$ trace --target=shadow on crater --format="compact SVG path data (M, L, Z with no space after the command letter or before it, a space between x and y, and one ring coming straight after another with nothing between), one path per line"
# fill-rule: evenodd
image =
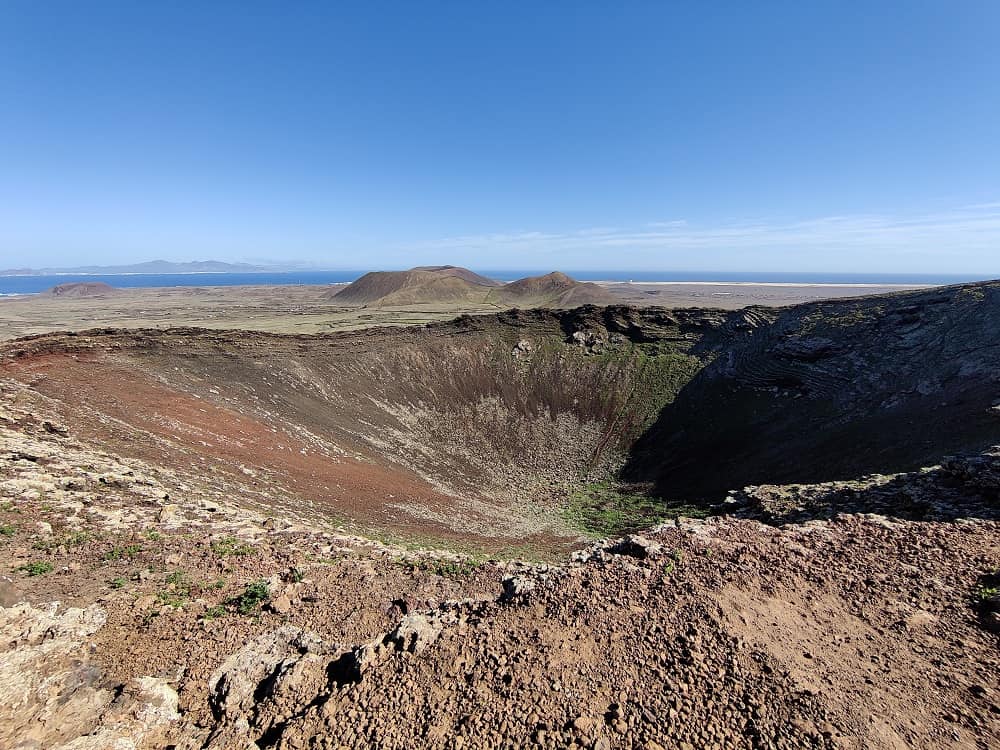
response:
M784 310L771 325L761 325L731 344L685 386L633 446L621 475L623 481L648 484L657 497L693 502L720 502L728 491L759 484L815 483L851 479L874 473L897 473L935 464L948 454L980 452L1000 439L1000 284L992 282L855 300L814 303Z

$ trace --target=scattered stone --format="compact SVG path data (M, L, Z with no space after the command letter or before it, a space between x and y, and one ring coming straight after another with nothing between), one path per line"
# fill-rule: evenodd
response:
M528 358L534 350L534 346L530 340L522 339L512 348L512 355L514 358L519 360Z
M522 575L517 575L504 578L502 582L503 590L501 601L506 602L514 600L523 597L535 589L536 585L535 581L530 577Z
M591 718L584 716L579 716L573 720L572 725L574 729L578 732L586 734L593 728L594 722Z
M271 610L279 614L288 614L292 609L292 604L290 599L286 594L282 593L271 599L269 606Z
M614 543L606 548L609 553L629 556L641 559L653 559L663 554L663 548L661 544L640 535L631 535Z

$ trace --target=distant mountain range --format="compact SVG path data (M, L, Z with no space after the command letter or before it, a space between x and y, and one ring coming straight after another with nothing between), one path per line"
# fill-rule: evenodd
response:
M154 260L135 264L106 266L81 266L77 267L32 269L28 268L1 270L0 276L22 276L64 274L159 274L182 273L240 273L270 271L276 270L275 268L242 263L229 263L217 261L172 262L161 260Z

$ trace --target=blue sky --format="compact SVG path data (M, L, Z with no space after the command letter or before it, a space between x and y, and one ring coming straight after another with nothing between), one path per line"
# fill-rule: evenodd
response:
M7 2L0 3L0 267L132 262L154 258L309 262L332 268L397 267L445 261L484 268L1000 273L1000 2L932 2L374 2Z

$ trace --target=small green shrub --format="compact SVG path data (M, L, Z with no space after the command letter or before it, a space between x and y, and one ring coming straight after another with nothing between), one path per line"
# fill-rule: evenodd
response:
M211 547L212 551L217 555L221 557L234 556L244 556L252 554L255 551L253 546L232 536L229 536L212 542Z
M138 555L142 550L141 544L132 544L125 546L115 546L102 556L105 561L115 561L125 559L132 559Z
M73 548L81 546L90 541L94 538L94 534L90 532L80 530L36 541L32 548L43 551L51 551L60 547Z
M109 581L109 586L113 589L120 589L124 587L126 583L126 579L123 577L117 577Z
M72 532L66 535L63 540L63 545L67 547L74 547L81 546L95 538L92 532L80 530Z
M259 610L261 606L270 600L270 591L267 581L262 580L248 584L244 592L227 600L227 604L234 607L239 614L246 616L254 613Z
M30 576L37 576L49 573L53 570L53 566L50 562L44 561L37 561L33 562L30 562L15 569L19 572L23 572Z
M204 619L209 620L217 619L225 616L226 610L224 606L220 605L215 605L217 606L208 607L204 614Z
M162 604L177 607L181 606L190 599L191 594L192 584L188 578L186 573L182 571L174 571L168 575L166 579L167 587L157 592L157 598Z
M398 560L396 563L413 571L421 571L448 578L461 578L472 574L478 568L478 564L471 560L445 560L429 558L416 560Z
M980 586L976 593L976 599L980 602L985 602L993 597L1000 595L1000 586Z
M0 527L0 536L4 536L9 537L14 536L16 532L16 528L12 525L8 524L2 524Z

